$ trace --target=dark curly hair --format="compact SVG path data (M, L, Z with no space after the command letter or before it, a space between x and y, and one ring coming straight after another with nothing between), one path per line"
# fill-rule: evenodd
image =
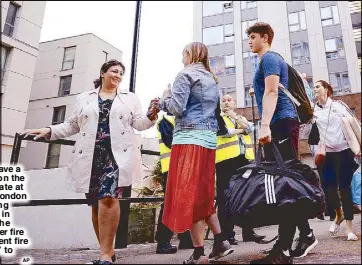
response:
M264 37L265 34L268 35L268 42L270 46L272 42L274 37L274 31L270 25L270 24L262 22L258 22L253 25L249 27L246 31L246 32L248 36L252 33L256 33L260 34L261 37Z
M100 70L101 73L106 73L110 67L118 65L122 68L125 73L125 67L123 63L117 60L113 59L103 64ZM93 81L95 88L97 88L102 86L102 78L100 74L100 77L96 79Z

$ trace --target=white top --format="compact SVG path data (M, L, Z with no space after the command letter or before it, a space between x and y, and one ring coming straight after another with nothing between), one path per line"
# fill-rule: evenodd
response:
M339 152L349 148L348 142L346 140L342 130L342 124L341 117L353 117L352 113L346 104L341 101L333 101L329 97L325 105L321 107L315 104L314 112L314 116L319 131L320 137L320 143L325 143L326 147L326 152ZM329 111L330 111L329 124L327 129Z

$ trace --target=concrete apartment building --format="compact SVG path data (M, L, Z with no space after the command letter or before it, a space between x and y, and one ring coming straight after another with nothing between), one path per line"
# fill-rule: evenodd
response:
M14 139L15 133L24 129L35 66L39 51L38 49L41 30L45 11L46 1L1 1L1 163L9 163Z
M25 127L28 128L38 128L45 127L51 124L57 124L62 122L70 116L74 108L76 97L80 93L94 89L93 80L99 77L100 66L106 61L110 59L122 60L122 52L105 41L90 33L58 39L40 43L39 48L39 55L36 63ZM28 142L27 147L21 150L19 160L24 166L26 170L63 167L67 165L72 146ZM78 135L74 135L68 139L76 140Z
M252 119L251 101L249 90L252 85L254 75L259 63L257 55L250 52L246 30L251 25L259 21L266 22L272 26L275 33L272 48L283 56L287 62L301 72L307 74L309 83L322 79L329 81L334 89L336 98L341 98L355 111L358 118L360 118L361 95L361 1L217 1L194 1L194 41L201 41L207 45L209 49L211 66L219 78L220 95L231 94L236 99L238 110L250 120ZM308 148L302 148L302 153L308 153Z

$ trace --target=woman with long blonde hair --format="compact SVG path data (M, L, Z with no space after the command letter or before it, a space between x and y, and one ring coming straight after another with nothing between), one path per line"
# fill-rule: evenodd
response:
M208 49L203 43L193 42L185 47L183 51L183 63L185 67L177 76L171 89L166 89L159 104L160 109L175 115L175 125L171 153L169 173L163 218L163 223L177 234L190 229L194 246L194 253L183 264L196 264L209 263L204 253L204 247L203 236L206 224L210 227L214 235L214 246L209 258L218 259L233 252L229 242L222 237L219 221L213 206L214 199L215 169L216 135L218 128L218 124L216 116L216 111L219 100L219 93L217 87L217 79L210 69Z

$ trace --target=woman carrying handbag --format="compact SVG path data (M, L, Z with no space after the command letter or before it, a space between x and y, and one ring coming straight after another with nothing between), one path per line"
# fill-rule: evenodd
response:
M314 115L316 119L316 124L320 133L320 141L316 155L316 164L321 166L324 184L328 191L328 199L332 204L336 212L336 217L329 229L330 235L336 235L340 228L341 223L346 219L346 226L347 240L358 240L357 236L353 233L352 227L353 213L353 207L351 189L351 183L354 171L355 163L355 154L350 147L343 132L342 117L354 117L344 103L332 101L333 90L329 83L323 80L319 80L315 84L314 90L317 101L314 111ZM339 187L340 199L337 192L337 187Z

